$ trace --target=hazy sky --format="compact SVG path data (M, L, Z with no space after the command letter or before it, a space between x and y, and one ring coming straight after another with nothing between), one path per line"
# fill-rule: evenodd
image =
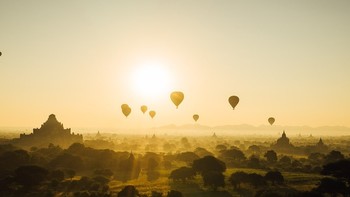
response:
M308 125L312 126L331 125L350 126L350 0L264 1L205 0L179 1L122 1L68 0L56 1L0 0L0 50L3 54L0 58L0 126L23 126L38 127L53 112L66 127L104 127L117 128L158 126L172 123L179 124L193 123L192 115L197 112L200 116L198 123L210 126L228 124L249 124L256 125L267 124L267 117L274 116L278 125ZM173 89L185 92L185 99L177 111L168 96ZM143 103L158 112L152 121L148 115L142 115L140 107ZM241 100L234 112L226 101L230 95L238 95ZM124 117L119 106L126 102L133 110L128 118ZM160 75L153 82L150 75L155 72ZM156 68L151 74L147 71L147 67Z

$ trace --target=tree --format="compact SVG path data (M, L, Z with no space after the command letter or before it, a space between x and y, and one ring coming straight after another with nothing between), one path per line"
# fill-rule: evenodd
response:
M223 145L224 144L220 144L215 147L215 149L219 152L226 150L227 150L227 146Z
M341 160L345 158L343 154L339 151L332 150L332 151L325 156L325 162L326 164L329 163L335 162L339 160Z
M261 150L259 146L255 145L252 145L248 147L248 151L249 151L256 154L260 152Z
M126 186L119 192L117 196L120 197L140 197L138 190L132 185L128 185Z
M242 171L237 171L239 172L232 173L229 179L229 181L233 186L235 189L240 188L240 184L246 182L247 182L248 178L248 174Z
M115 178L124 182L126 182L126 181L138 178L141 170L140 162L136 159L132 153L131 153L127 159L121 161L119 165L119 169L118 173L115 174Z
M95 181L103 185L104 185L108 184L110 180L107 178L103 176L99 175L97 176L96 176L92 179Z
M214 191L216 191L218 187L225 187L225 179L224 175L220 172L216 171L209 171L202 174L203 178L204 186L208 186L212 188L213 188Z
M321 163L324 159L325 157L325 155L321 153L315 152L317 153L310 153L308 157L308 158L312 163L317 164Z
M232 160L238 162L239 162L246 159L245 155L244 154L241 150L237 149L232 149L228 150L225 150L221 152L221 157L226 159L228 160Z
M67 168L76 170L81 170L83 167L83 163L82 159L78 156L72 155L68 153L65 153L58 156L52 160L51 161L49 164L51 167L56 168Z
M27 151L23 150L16 150L12 151L5 152L1 155L0 156L0 169L2 170L6 169L9 170L13 170L22 165L26 165L29 164L30 160L30 156Z
M171 172L169 178L170 179L172 179L176 181L177 180L182 180L183 182L189 179L193 179L196 174L194 170L191 168L186 167L183 167L176 169Z
M109 177L113 176L113 172L109 169L97 169L99 170L95 170L94 173L95 175L99 175L104 176L108 178L111 178Z
M188 149L191 148L191 145L186 137L184 137L181 139L181 143L184 147L184 148Z
M74 170L70 169L68 169L67 168L66 173L71 180L75 175L76 174Z
M262 167L260 166L260 162L259 158L258 158L254 156L252 156L252 158L251 156L247 162L247 166L250 168L254 168L256 169Z
M181 153L177 155L177 159L184 162L189 163L193 162L193 160L199 159L199 156L193 152L184 152L182 153Z
M218 159L212 156L206 156L204 157L193 161L193 169L197 172L199 172L203 174L204 172L213 171L222 172L226 171L226 167L225 163Z
M162 197L162 193L154 191L151 192L151 197Z
M148 159L148 166L147 170L150 171L154 171L159 165L159 164L155 159L151 157L151 158Z
M247 178L247 182L253 186L253 187L257 188L263 186L267 185L266 184L266 182L263 176L260 175L255 173L250 173L252 174L248 174Z
M15 172L15 177L16 182L22 185L26 188L28 188L33 187L38 185L44 181L47 180L49 172L44 168L37 166L33 165L29 165L27 166L22 166L16 169Z
M347 193L348 195L348 188L347 188L345 183L340 180L329 178L323 178L320 183L318 187L315 190L321 193L328 193L332 195L333 196L337 196L337 194L341 194L345 197Z
M211 156L213 156L213 153L210 152L204 148L200 147L197 147L194 151L194 153L200 157Z
M332 163L326 164L321 172L321 174L326 175L330 175L339 179L345 179L350 185L350 160L339 160L339 161Z
M150 181L154 181L158 179L159 179L160 175L161 174L157 171L147 171L147 180Z
M64 180L64 172L61 170L53 170L50 174L50 176L49 174L50 179L59 181L60 182Z
M287 156L283 156L279 161L280 164L285 165L291 165L291 158Z
M277 160L277 155L275 151L271 150L270 150L268 151L264 154L264 155L269 163L275 163Z
M172 190L169 192L168 191L167 197L183 197L182 193L178 191Z
M271 182L273 185L277 184L282 185L284 182L284 178L282 174L278 171L270 171L265 174L265 178L266 180Z
M67 150L69 153L78 154L82 153L85 149L85 146L83 144L79 143L73 143Z

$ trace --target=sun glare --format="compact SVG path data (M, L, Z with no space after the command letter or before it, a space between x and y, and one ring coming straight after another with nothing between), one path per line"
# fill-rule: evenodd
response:
M170 86L170 75L168 71L165 67L164 65L157 63L144 63L136 68L133 72L133 78L132 76L133 81L134 89L138 95L148 98L156 98L163 94L167 94L169 90Z

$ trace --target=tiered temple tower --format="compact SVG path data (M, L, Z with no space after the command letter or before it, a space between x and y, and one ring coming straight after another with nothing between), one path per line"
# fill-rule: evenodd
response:
M35 146L38 147L47 147L51 143L55 145L58 145L65 148L69 146L73 143L83 143L83 136L80 134L76 134L72 133L70 128L65 129L62 123L59 122L54 114L50 114L47 121L42 124L40 128L34 128L33 133L29 134L20 134L20 138L14 140L14 143L20 146L29 147Z
M283 131L282 136L277 140L276 144L272 145L273 148L278 149L283 149L285 150L294 148L294 146L290 143L289 139L286 135L285 131Z

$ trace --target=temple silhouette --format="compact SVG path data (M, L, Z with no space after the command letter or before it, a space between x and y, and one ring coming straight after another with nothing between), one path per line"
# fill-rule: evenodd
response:
M295 147L291 144L289 139L286 135L285 131L283 131L282 135L278 140L277 138L277 142L275 144L271 145L272 148L276 150L282 151L286 151L294 149Z
M83 138L82 134L77 134L71 133L71 128L64 128L63 124L59 122L54 114L50 114L47 121L42 124L40 128L34 128L33 133L29 134L20 134L20 138L14 139L13 144L23 147L46 147L50 144L58 145L64 148L68 147L74 143L83 143Z
M321 137L318 142L314 145L308 146L306 147L308 152L311 153L313 152L326 153L330 151L328 146L325 144L324 143Z

